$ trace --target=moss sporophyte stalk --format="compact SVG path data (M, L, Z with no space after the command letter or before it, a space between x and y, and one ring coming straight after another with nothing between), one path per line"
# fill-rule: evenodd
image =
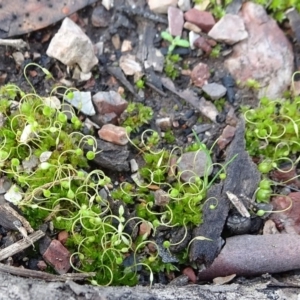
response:
M128 128L128 138L145 162L133 182L124 182L117 188L111 191L107 188L112 181L102 170L90 168L89 161L94 159L97 154L97 142L95 137L81 134L82 124L71 105L64 101L72 102L73 90L67 90L60 95L63 106L54 102L52 97L42 97L34 93L25 93L12 83L0 88L0 112L4 123L0 128L0 168L1 174L11 180L14 186L5 195L7 200L17 205L34 229L46 222L52 222L55 234L64 229L70 234L65 246L72 254L71 263L74 270L88 272L96 272L96 276L90 280L91 284L110 285L134 285L138 283L140 269L147 273L151 283L156 272L170 272L188 264L187 248L178 253L172 253L172 246L186 240L188 231L202 222L201 210L206 198L207 189L220 174L225 174L226 165L222 166L216 176L212 179L206 174L201 178L195 174L189 182L182 182L180 172L176 171L179 157L185 151L203 151L207 154L208 169L214 165L211 160L209 150L199 141L185 149L176 147L172 150L160 149L161 143L158 133L151 130L144 131L137 146L129 137L132 128ZM175 242L171 239L165 239L160 246L155 235L163 227L168 229L183 228L182 238ZM177 258L178 263L163 263L159 247L163 247ZM152 111L143 107L139 126L149 121ZM167 200L163 205L157 205L155 195L157 189L161 190L163 195ZM149 226L148 233L139 233L139 229L142 224ZM216 201L211 203L215 207Z
M271 171L276 170L282 173L287 173L294 169L297 165L299 161L300 145L299 141L300 119L300 97L289 97L283 99L271 100L265 97L261 99L257 108L242 107L242 111L246 122L246 131L245 135L246 143L246 148L249 153L258 163L258 169L262 174L262 180L260 183L255 195L257 202L268 202L273 194L273 186L280 184L284 186L285 182L274 182L268 178ZM293 79L296 73L292 77L292 88L293 86Z

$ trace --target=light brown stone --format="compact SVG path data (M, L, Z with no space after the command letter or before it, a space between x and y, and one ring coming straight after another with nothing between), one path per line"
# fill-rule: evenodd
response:
M148 4L150 9L151 10L156 13L161 14L167 14L168 8L171 6L176 7L177 5L177 1L179 0L148 0Z
M189 22L185 22L183 27L188 30L191 31L195 32L196 33L200 33L201 31L201 29L196 25Z
M193 69L191 75L191 79L194 85L200 87L201 87L208 82L206 81L210 78L210 74L209 70L208 65L203 63L198 63Z
M223 129L223 130L221 135L217 142L218 145L221 150L225 149L227 145L231 142L234 137L236 131L236 127L235 127L228 125Z
M64 245L66 242L69 236L68 232L66 230L62 230L64 231L59 232L58 237L58 241L59 241Z
M98 132L99 137L104 140L110 142L114 144L121 145L125 145L128 143L128 139L126 133L126 129L122 127L113 125L114 124L106 124L102 126L102 127Z

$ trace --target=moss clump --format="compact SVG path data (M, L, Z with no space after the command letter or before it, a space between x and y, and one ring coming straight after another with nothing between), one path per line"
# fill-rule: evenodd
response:
M141 103L139 103L131 102L126 109L122 114L120 118L120 125L125 127L129 127L131 132L132 131L137 132L143 125L148 124L151 120L153 116L153 111L151 107L146 106Z
M158 133L148 130L143 132L141 140L137 147L145 162L134 182L125 182L110 194L108 187L110 180L102 170L90 170L88 161L93 159L97 153L97 143L93 136L83 135L80 130L82 125L71 106L69 119L58 106L54 106L36 94L24 94L17 86L9 85L0 89L1 104L0 108L4 123L0 130L0 172L10 178L18 191L17 197L9 200L22 210L25 216L35 229L44 222L53 222L55 232L66 230L69 234L66 246L72 254L71 261L74 270L88 272L96 272L96 276L90 280L92 284L109 285L135 285L139 278L137 271L141 269L149 274L149 279L152 284L154 272L177 270L178 265L164 264L160 258L155 234L160 226L171 228L184 228L186 237L187 229L201 223L201 209L207 190L214 180L205 175L203 179L196 176L193 181L187 183L181 182L180 175L176 170L177 159L184 149L175 148L171 151L159 150L160 140ZM131 104L127 112L139 116L132 125L137 129L152 118L152 110L139 104ZM161 189L169 197L169 202L161 206L156 205L154 190ZM188 147L185 151L205 150L209 157L210 153L200 142ZM180 264L189 264L186 252L176 255ZM137 234L141 224L148 224L150 234ZM62 101L72 97L72 93L67 91L62 96ZM170 251L172 244L167 240L162 243ZM155 251L149 252L148 243L153 243ZM19 104L12 108L12 102L17 100Z

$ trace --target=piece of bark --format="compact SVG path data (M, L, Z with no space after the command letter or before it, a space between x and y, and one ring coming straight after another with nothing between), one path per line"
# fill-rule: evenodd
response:
M87 0L65 1L55 0L47 1L25 0L27 1L19 0L15 0L13 1L0 1L1 6L0 13L0 37L3 38L20 35L43 28L56 22L86 6L94 3L97 0Z
M217 115L219 114L215 106L212 102L208 101L203 97L200 98L196 96L195 95L193 91L189 89L186 89L182 91L177 90L173 82L170 78L165 77L161 77L161 81L164 87L184 100L191 105L206 117L210 119L211 121L216 122Z
M300 16L296 9L297 8L292 8L287 11L286 10L286 15L288 19L291 26L293 32L295 36L298 43L299 45L300 43Z
M72 280L76 281L78 280L82 280L95 276L96 274L95 272L85 273L69 273L61 275L56 275L34 270L26 269L20 267L16 267L2 264L0 262L0 271L15 275L17 275L23 277L27 277L45 280L46 281L60 281L64 282L68 280Z
M130 82L128 81L120 67L116 67L111 66L107 67L107 69L108 73L113 76L124 85L127 90L133 94L137 101L141 101L141 100L140 96L136 93L134 88Z
M0 251L0 261L2 261L7 258L14 255L14 254L18 253L32 245L35 242L45 235L45 234L43 231L39 230L37 231L17 242L5 248Z
M34 231L28 221L15 210L7 203L6 204L0 205L0 225L4 227L5 229L17 231L18 229L15 224L15 222L19 222L21 223L28 233L32 233Z
M164 16L156 14L149 10L144 7L136 5L132 6L118 5L117 6L115 2L115 6L117 11L125 13L129 18L138 18L143 20L145 19L158 23L168 24L168 20Z
M214 197L218 200L218 204L214 210L209 209L210 204L209 200L203 208L203 223L195 228L193 233L193 237L202 236L212 240L194 240L191 245L189 255L191 261L195 262L199 265L203 264L207 267L212 263L221 250L222 244L222 240L221 236L230 207L230 204L226 194L228 191L236 195L243 194L250 198L251 198L256 189L260 179L260 174L245 149L245 139L244 141L245 124L242 118L237 125L236 135L228 148L226 155L226 162L230 161L237 153L238 155L226 168L226 179L221 183L213 185L208 191L207 198Z
M238 276L251 276L269 273L276 273L299 269L300 269L300 258L299 254L300 250L300 236L291 234L284 234L280 235L243 235L231 237L226 240L226 244L211 266L198 274L199 280L210 280L216 277L234 274Z
M164 57L159 50L154 47L154 41L157 31L153 23L150 23L144 20L138 21L138 26L137 31L140 38L139 40L138 47L136 54L137 59L142 63L145 69L152 69L158 72L162 72L164 64ZM148 81L148 76L147 78L146 84Z

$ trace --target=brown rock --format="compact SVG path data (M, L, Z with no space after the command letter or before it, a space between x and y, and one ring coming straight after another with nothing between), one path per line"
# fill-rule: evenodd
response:
M168 17L169 31L172 36L181 36L184 22L183 13L180 9L176 8L177 7L170 6L168 9Z
M240 14L244 22L248 35L248 39L242 41L234 46L232 54L225 62L225 66L236 80L244 82L248 79L256 79L260 84L261 88L258 97L266 96L272 99L280 97L290 84L294 66L293 63L294 60L292 47L285 35L274 20L268 16L263 7L252 2L247 2L243 4Z
M225 122L228 126L229 125L236 127L237 123L238 123L238 119L235 113L235 111L233 107L230 107L228 113L227 113Z
M103 115L110 113L114 113L118 116L120 116L123 111L127 108L128 104L128 102L122 98L119 94L114 91L110 91L108 92L99 92L92 97L92 100L95 106L96 110L98 114Z
M64 231L59 232L58 237L58 241L62 243L64 245L66 242L69 236L68 232L64 230Z
M41 261L38 261L37 266L39 270L44 271L47 269L47 265L43 260L39 260Z
M280 235L244 235L231 237L226 239L226 243L218 256L214 261L210 267L198 274L198 280L211 280L216 277L222 276L226 276L234 274L238 276L253 276L268 273L275 273L298 269L300 268L300 258L299 254L300 248L300 236L293 234L284 234Z
M280 212L275 212L270 215L270 219L273 220L280 229L281 232L292 234L300 234L300 192L293 192L286 196L279 196L273 197L271 202L274 207L274 211L282 211ZM290 204L292 200L292 205Z
M69 251L57 240L52 240L49 246L43 255L43 259L53 267L58 274L66 274L71 267L70 262L70 257L71 255Z
M215 22L214 18L210 12L202 11L200 11L194 8L193 8L189 10L184 14L185 20L198 26L202 31L207 33L208 32L212 29L215 24Z
M195 283L197 282L197 278L194 271L191 267L186 267L182 272L184 275L188 276L189 280L190 281L194 283Z
M150 235L152 228L150 224L147 222L145 221L141 223L139 227L139 235L145 235L147 237Z
M112 124L106 124L102 126L102 127L98 132L99 137L104 140L112 143L118 145L125 145L128 143L128 139L126 133L126 129L122 127L116 126Z
M147 244L147 248L148 248L150 253L155 253L157 250L157 248L155 244L150 242Z
M208 82L206 81L210 78L210 74L209 70L208 65L203 63L198 63L193 69L191 75L191 79L194 85L200 87L201 87Z
M194 41L194 46L197 48L202 49L206 54L210 54L212 50L211 46L210 45L204 37L200 36Z
M211 39L207 39L207 43L212 47L214 47L218 44L217 43L215 40Z
M272 179L273 180L277 182L283 182L286 184L291 185L295 187L300 188L300 180L298 179L298 175L296 171L296 167L291 167L293 166L289 165L288 166L273 170L270 175Z
M221 150L225 149L227 145L231 142L234 136L236 131L236 127L235 127L228 125L223 129L223 130L221 135L217 142L218 145Z

